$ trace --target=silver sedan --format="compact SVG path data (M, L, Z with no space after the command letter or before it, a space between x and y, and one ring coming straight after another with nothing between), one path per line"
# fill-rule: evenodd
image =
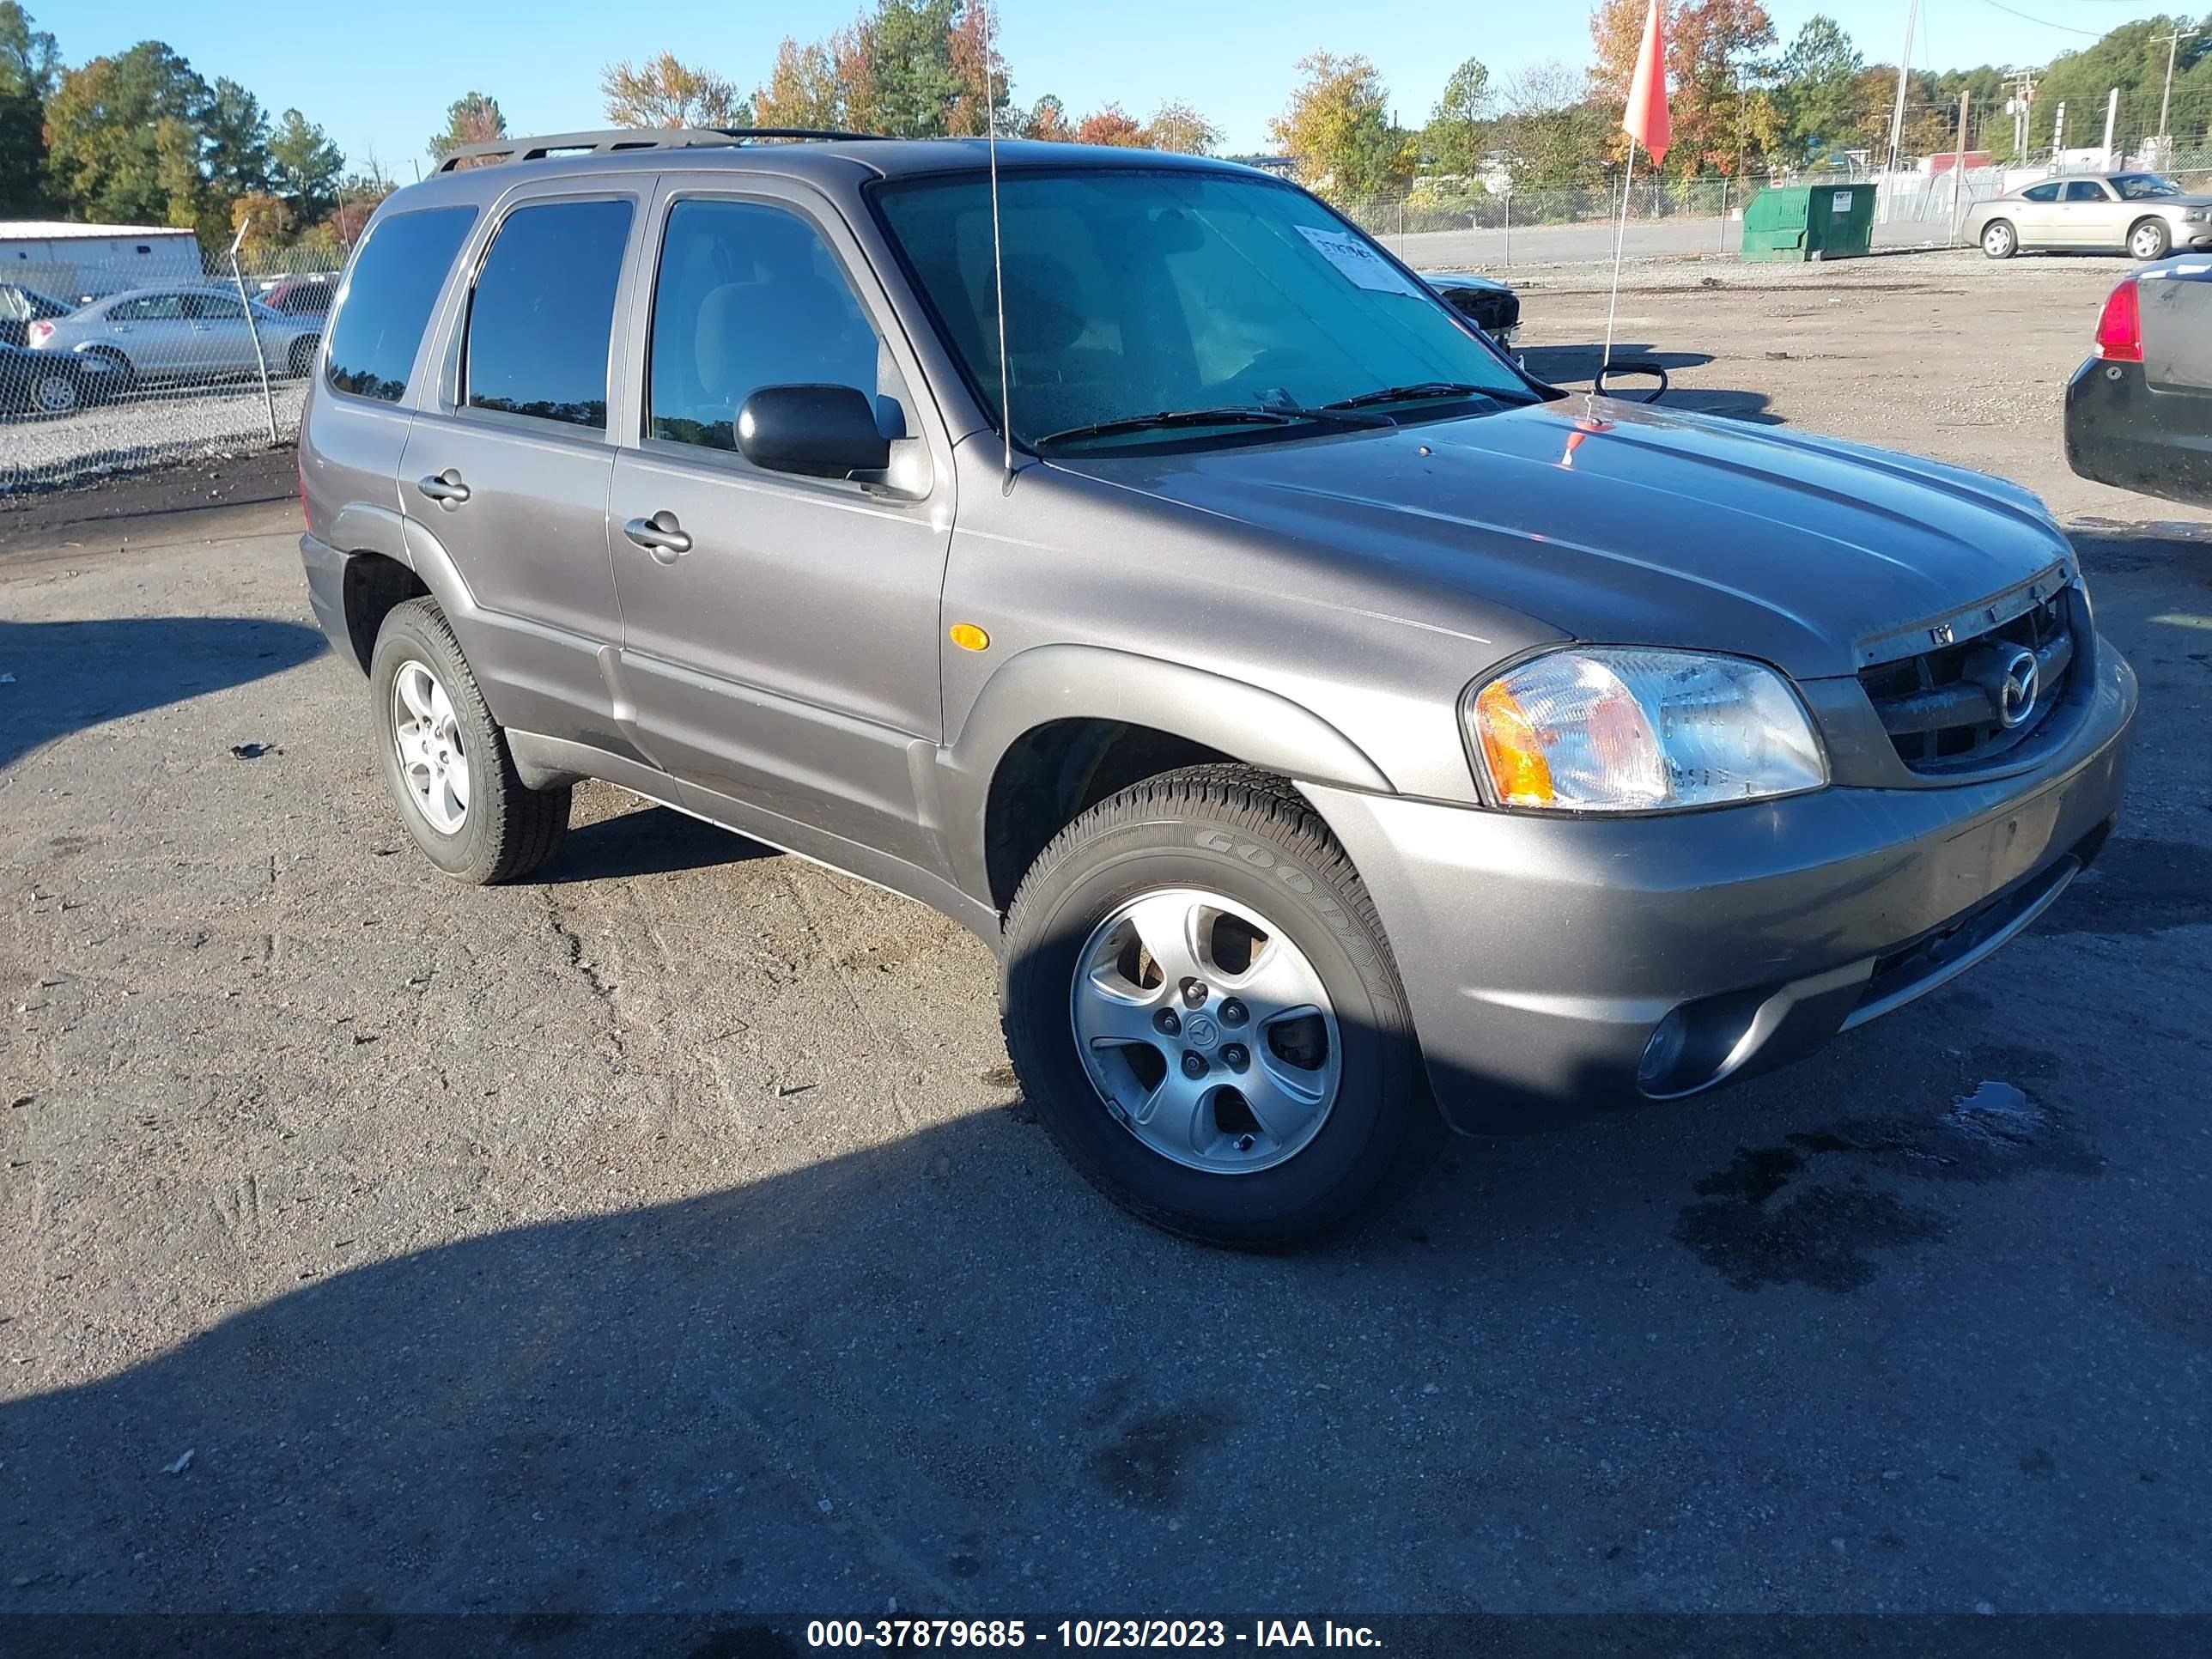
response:
M263 360L273 375L299 378L309 374L319 341L322 318L287 316L259 304L243 304L234 291L207 283L137 289L104 297L64 317L32 323L27 331L28 347L36 351L66 352L104 358L117 366L124 381L209 380L253 374Z
M2212 196L2189 193L2157 174L2140 171L2053 178L1976 204L1966 219L1966 232L1991 259L2004 259L2021 251L2058 250L2124 252L2140 260L2159 260L2176 251L2212 248Z

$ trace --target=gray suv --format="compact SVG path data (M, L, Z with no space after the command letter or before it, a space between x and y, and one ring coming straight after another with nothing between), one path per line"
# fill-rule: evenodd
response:
M1680 1098L1793 1058L1945 982L2026 927L2097 854L2119 806L2135 678L2102 637L2069 544L2027 492L1946 466L1780 431L1568 393L1529 379L1385 251L1315 198L1267 175L1203 159L1018 143L982 144L681 131L532 139L471 152L384 204L349 266L303 422L304 559L314 608L339 653L368 675L380 764L404 822L432 862L471 883L523 878L556 853L576 781L595 777L910 896L959 919L999 952L1006 1043L1029 1101L1078 1168L1115 1201L1181 1233L1248 1248L1290 1248L1377 1209L1431 1161L1443 1133L1512 1130L1595 1106Z

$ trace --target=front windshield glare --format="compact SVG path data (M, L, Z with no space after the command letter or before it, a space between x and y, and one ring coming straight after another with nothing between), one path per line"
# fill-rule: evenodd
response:
M1528 389L1498 358L1466 332L1441 303L1309 196L1271 180L1174 171L1084 169L1002 173L1000 205L1013 438L1025 446L1085 427L1168 411L1310 409L1389 388L1457 383L1525 400ZM988 180L965 175L899 183L879 191L880 210L996 424L1000 418L999 337ZM1214 440L1311 428L1223 424L1062 440L1087 447ZM1388 412L1418 414L1424 401L1412 395Z
M2141 174L2119 177L2113 180L2124 199L2132 200L2178 196L2182 193L2177 185L2157 175Z

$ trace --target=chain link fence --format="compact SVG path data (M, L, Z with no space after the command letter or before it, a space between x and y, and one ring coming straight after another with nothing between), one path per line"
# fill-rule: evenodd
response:
M108 474L178 461L218 459L292 440L337 277L326 263L293 249L240 258L235 270L227 252L197 259L189 246L159 265L16 262L0 270L0 495L68 486Z

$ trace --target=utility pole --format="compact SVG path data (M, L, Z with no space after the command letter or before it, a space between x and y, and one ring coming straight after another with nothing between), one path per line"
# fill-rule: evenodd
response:
M1964 189L1965 155L1966 151L1970 90L1961 88L1956 145L1953 173L1953 196L1950 227L1947 240L1955 242L1957 239Z
M1909 0L1904 49L1901 54L1887 161L1884 171L1886 176L1894 171L1901 148L1911 55L1919 0ZM1881 193L1886 221L1888 191L1886 188Z
M2107 171L2112 170L2116 165L2113 152L2120 90L2116 86L2110 90L2103 148L2105 159L2104 165Z
M2162 140L2169 137L2168 118L2170 111L2171 89L2174 73L2179 44L2181 40L2194 38L2199 31L2182 32L2178 27L2174 33L2166 37L2169 46L2169 60L2165 79L2158 137Z

